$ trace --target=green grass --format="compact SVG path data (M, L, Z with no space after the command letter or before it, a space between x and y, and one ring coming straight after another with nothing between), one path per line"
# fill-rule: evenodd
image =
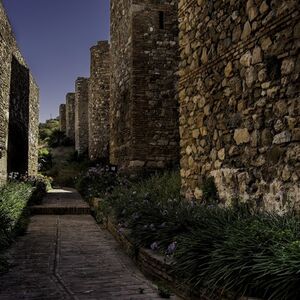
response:
M29 202L33 192L35 189L31 184L27 183L10 183L0 189L0 272L6 271L7 267L7 262L3 254L4 250L8 247L16 236L24 233L27 227L29 214L27 207L28 202Z
M84 160L82 161L70 161L70 157L74 154L74 147L60 147L51 149L52 157L52 168L42 173L53 178L53 183L55 186L70 187L74 187L76 177L78 177L83 170L87 168L88 162Z
M273 300L295 300L300 298L300 221L299 217L292 215L281 216L273 214L250 212L247 207L219 208L213 200L214 188L209 189L207 193L210 205L203 205L183 200L180 196L180 177L178 172L168 172L163 174L157 174L147 179L117 187L108 195L104 199L97 213L98 219L104 219L108 216L114 216L120 230L125 229L130 232L130 238L139 246L150 248L154 245L160 253L166 255L170 245L176 243L176 251L171 255L174 259L174 275L182 282L189 284L195 291L200 290L212 297L225 291L238 296L245 295Z

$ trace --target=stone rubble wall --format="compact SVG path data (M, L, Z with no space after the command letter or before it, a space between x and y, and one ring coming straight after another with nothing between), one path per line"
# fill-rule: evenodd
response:
M71 141L75 142L75 93L68 93L66 96L66 135Z
M104 159L108 159L109 155L109 111L110 89L110 46L108 41L100 41L97 45L91 48L91 64L89 86L89 153L89 157L91 160Z
M110 27L111 37L111 81L110 104L110 112L109 116L110 122L110 162L115 165L119 164L122 158L127 161L129 160L129 152L132 142L132 137L130 124L131 114L131 91L130 86L132 85L131 66L132 47L131 20L132 16L131 0L117 1L119 0L113 0L110 2L111 8L110 7L111 19Z
M112 63L110 121L111 138L110 149L110 161L125 170L163 168L175 163L179 160L178 108L176 94L177 78L175 74L177 69L179 55L178 50L178 34L177 1L164 1L160 4L153 0L143 1L139 0L129 1L122 1L112 0L111 5L111 57ZM163 14L163 28L160 28L160 14Z
M10 97L11 89L15 87L18 83L11 82L11 68L13 56L19 64L28 70L28 67L19 49L13 32L4 8L0 0L0 181L1 183L5 182L7 177L8 161L9 118L10 102ZM23 122L24 127L27 128L26 137L23 138L29 141L27 146L26 144L26 159L27 171L29 175L36 175L38 168L38 162L37 158L38 154L38 135L39 113L39 90L37 85L29 71L28 72L29 76L28 80L29 84L28 98L27 117L21 118L18 122ZM13 100L17 101L18 99Z
M59 107L59 123L60 131L65 132L66 132L66 104L61 104Z
M29 135L28 142L29 140L28 162L29 160L28 169L28 176L34 176L38 174L38 156L39 134L39 89L32 75L30 73L30 77L29 100Z
M75 83L75 150L79 153L77 154L82 154L88 151L89 137L89 129L88 112L89 80L88 78L79 77Z
M180 35L180 77L179 90L180 112L181 159L181 173L184 193L187 198L203 199L202 186L205 178L213 176L222 202L226 205L237 199L257 207L283 212L290 208L300 210L300 81L299 77L300 65L300 35L299 2L295 0L282 1L278 0L267 1L259 0L226 0L222 1L194 0L187 1L181 0L179 5Z

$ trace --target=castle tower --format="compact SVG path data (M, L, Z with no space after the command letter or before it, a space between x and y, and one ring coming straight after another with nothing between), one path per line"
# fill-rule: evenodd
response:
M71 139L70 140L74 142L75 140L75 93L68 93L66 96L66 136Z
M100 41L99 43L91 48L91 64L89 86L89 157L91 160L102 159L108 159L109 153L109 111L110 89L110 47L108 41Z
M177 1L168 0L164 1L144 0L111 0L111 65L112 69L111 82L110 121L110 162L125 170L138 169L163 168L178 161L179 151L178 112L176 94L177 78L176 74L179 57L178 52L178 32Z
M88 149L89 138L88 117L88 97L89 79L87 78L80 77L76 80L75 87L75 150L80 154L85 153Z
M65 104L61 104L59 107L59 121L60 131L65 132L66 132L66 106Z

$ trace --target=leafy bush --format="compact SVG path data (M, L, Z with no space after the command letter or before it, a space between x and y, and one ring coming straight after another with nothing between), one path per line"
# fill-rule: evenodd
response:
M198 288L202 286L206 287L208 291L213 292L221 288L243 295L257 296L269 299L299 299L300 293L300 222L299 218L292 216L282 216L263 214L240 217L236 214L225 223L221 223L216 227L210 227L211 224L207 224L206 228L198 228L178 239L178 248L176 252L176 270L181 272L189 283ZM232 214L231 210L227 211L226 215ZM210 240L207 244L209 235Z
M31 196L30 200L28 204L31 205L39 204L41 203L43 198L46 194L52 187L52 178L46 176L40 175L37 176L24 179L24 181L30 184L34 187L34 190Z
M117 188L109 195L105 199L101 207L105 209L107 214L113 213L121 227L129 228L137 245L144 246L149 248L151 244L158 241L161 245L166 246L172 242L174 237L181 232L186 230L190 222L189 218L190 208L182 204L180 197L180 177L177 171L163 174L157 174L152 176L144 181L131 184L131 186L125 185Z
M76 178L75 186L78 191L83 195L85 199L90 199L94 197L101 197L112 191L114 187L115 187L121 182L119 182L117 174L108 167L99 165L99 166L87 168L89 169Z
M73 162L82 162L88 159L88 153L86 152L82 153L78 153L78 151L75 151L71 153L68 159L68 162L72 163Z
M51 119L49 120L48 120L44 123L40 123L39 126L39 139L41 144L47 142L50 137L55 130L59 130L59 120L57 119Z
M42 148L40 149L39 150L39 154L38 158L39 166L39 171L43 171L41 172L48 170L52 167L52 155L51 151L47 148Z
M26 207L31 197L32 193L34 189L31 184L27 183L10 183L0 189L0 256L3 251L8 247L16 235L20 234L24 232L27 226L29 213ZM7 267L7 263L3 255L0 259L0 272L4 271Z
M48 144L51 148L55 148L61 146L71 146L73 143L69 138L65 136L65 133L57 129L51 133L51 134L48 139Z
M208 295L216 295L224 291L232 293L238 296L245 295L275 300L295 300L300 298L300 217L289 215L281 216L264 213L253 213L245 206L236 207L229 209L219 208L213 198L216 194L212 184L206 183L207 189L206 193L208 206L184 201L180 197L180 175L176 172L168 172L164 174L157 174L145 180L117 187L105 197L97 213L98 219L104 218L108 215L114 215L120 230L129 230L130 236L137 246L143 246L174 257L174 274L181 280L189 284L195 290L201 290Z

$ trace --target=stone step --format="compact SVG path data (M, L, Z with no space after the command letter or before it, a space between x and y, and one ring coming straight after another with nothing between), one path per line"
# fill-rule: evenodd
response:
M44 206L32 206L30 209L31 214L34 215L86 215L90 214L90 208L88 207L79 207L73 206L75 207L68 206L70 207L62 207L48 206L42 205Z
M90 214L90 208L88 204L84 201L76 190L68 188L62 189L54 189L49 192L48 193L43 200L42 204L33 206L30 208L31 214L36 215L86 215Z

